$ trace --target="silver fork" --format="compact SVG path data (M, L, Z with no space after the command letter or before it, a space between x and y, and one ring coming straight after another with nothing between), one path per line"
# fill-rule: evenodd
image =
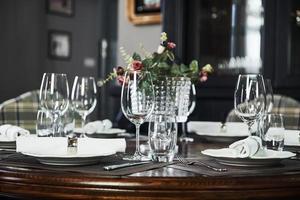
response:
M199 164L208 168L215 171L220 172L225 172L228 170L225 168L220 168L214 167L203 162L199 161L190 161L182 157L177 155L177 158L179 162L185 165L190 165Z

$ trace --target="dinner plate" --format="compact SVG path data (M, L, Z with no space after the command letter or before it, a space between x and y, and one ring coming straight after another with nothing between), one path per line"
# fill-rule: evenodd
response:
M16 141L0 141L0 149L16 149Z
M224 127L221 122L214 122L194 121L190 121L192 122L188 122L188 131L190 132L194 132L203 139L209 142L216 142L231 143L245 138L249 136L248 132L247 127L244 123L236 122L227 122Z
M224 155L224 152L220 153L221 154L216 153L217 151L212 149L208 149L201 152L201 153L205 155L213 158L218 162L225 165L235 166L254 167L270 166L279 165L282 160L295 156L295 154L291 152L287 151L279 151L267 150L263 150L258 153L250 158L239 158L235 157L232 155L228 154L228 156ZM225 150L227 149L223 149L221 150Z
M114 134L123 133L127 130L123 129L115 128L111 128L109 129L108 129L96 132L96 134L108 134L106 135Z
M127 131L124 129L113 128L105 130L104 130L100 132L99 130L97 133L89 134L87 134L88 137L95 138L111 138L124 137L121 135Z
M81 154L73 154L53 155L47 155L43 154L33 153L22 152L22 154L36 158L40 163L48 165L67 166L75 166L90 165L98 163L105 157L108 156L115 154L115 152L107 152L104 154L99 155L97 154L93 155Z
M225 143L232 143L239 140L244 139L249 136L219 136L215 135L217 136L204 135L200 135L201 138L208 142L212 142Z

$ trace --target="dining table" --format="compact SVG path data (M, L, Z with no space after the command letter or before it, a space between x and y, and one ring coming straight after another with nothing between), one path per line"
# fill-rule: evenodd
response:
M134 166L108 171L104 170L103 166L123 163L128 161L122 160L122 154L117 154L102 158L97 164L82 166L69 166L59 165L57 166L42 164L35 158L15 152L0 151L0 198L19 199L113 199L117 200L130 199L182 199L210 199L299 199L300 195L300 159L296 156L291 159L284 159L275 165L257 166L234 166L221 164L213 158L201 154L201 151L210 148L220 148L229 146L227 142L217 141L208 141L204 138L195 134L188 135L194 138L194 142L178 142L178 155L183 158L191 160L197 160L214 167L219 168L225 168L228 170L224 172L215 171L204 165L187 165L179 162L176 155L173 162L165 163L157 163L151 162L140 165ZM127 147L126 152L130 153L134 151L135 143L134 139L127 139Z

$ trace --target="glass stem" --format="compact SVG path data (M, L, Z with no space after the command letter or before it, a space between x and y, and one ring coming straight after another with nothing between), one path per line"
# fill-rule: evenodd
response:
M182 127L182 131L181 138L185 138L186 136L186 129L185 122L183 122L181 123Z
M252 135L251 128L253 123L252 122L248 123L250 122L247 123L248 127L249 136L254 136L256 135Z
M80 136L82 138L86 136L86 133L83 128L84 128L84 127L86 123L86 119L87 115L83 114L82 117L81 126L83 131Z
M53 130L53 136L57 136L56 133L58 133L58 119L59 117L57 113L53 113L53 123L52 130L53 128L52 132Z
M140 124L136 124L136 146L135 155L139 155L140 153L140 143L139 139L141 138L139 138L140 132Z
M82 116L82 120L81 125L83 129L86 123L86 115L84 113Z

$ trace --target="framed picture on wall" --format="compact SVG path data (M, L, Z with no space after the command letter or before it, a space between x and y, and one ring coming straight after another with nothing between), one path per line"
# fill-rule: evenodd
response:
M70 32L64 31L53 30L49 30L48 35L48 54L50 58L54 59L65 60L69 60L71 57L71 46L72 36Z
M47 12L51 14L55 14L65 16L73 16L74 14L74 5L75 1L73 0L46 0L46 4Z
M127 16L130 22L136 25L155 24L159 24L161 21L161 7L160 0L127 0L126 10Z

